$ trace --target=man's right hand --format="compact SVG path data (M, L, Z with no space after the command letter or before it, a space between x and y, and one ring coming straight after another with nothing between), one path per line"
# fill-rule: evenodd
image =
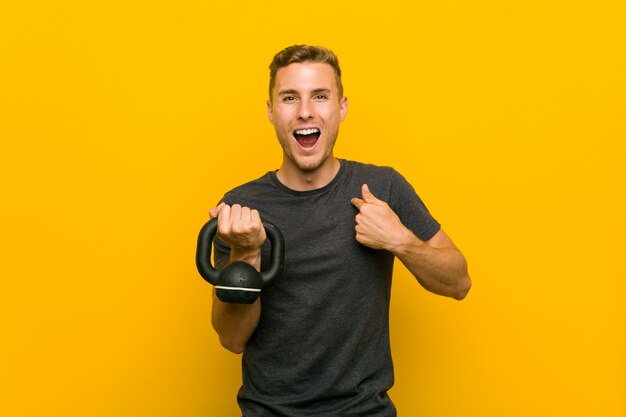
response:
M236 204L230 206L224 203L222 203L209 211L211 217L218 217L218 227L217 236L231 247L231 260L240 260L249 261L252 265L260 256L260 250L266 238L265 230L262 224L259 212L256 210Z
M218 227L217 236L231 247L230 261L246 261L260 272L261 262L261 248L266 238L265 230L262 224L258 211L235 204L231 206L222 203L209 211L211 218L218 217ZM213 291L212 324L219 336L221 344L230 351L238 354L243 352L247 343L258 324L260 316L260 297L252 304L224 303L217 298L215 291Z

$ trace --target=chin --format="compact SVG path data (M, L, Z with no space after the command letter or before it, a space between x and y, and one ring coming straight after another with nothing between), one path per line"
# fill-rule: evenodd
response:
M308 172L312 172L316 170L322 166L324 161L325 160L311 161L297 161L296 159L295 163L298 168L303 171Z
M291 164L299 170L305 173L312 173L323 167L328 161L332 159L332 150L327 150L323 153L316 153L309 155L302 155L299 151L299 149L290 149L286 154ZM317 152L321 151L319 148Z

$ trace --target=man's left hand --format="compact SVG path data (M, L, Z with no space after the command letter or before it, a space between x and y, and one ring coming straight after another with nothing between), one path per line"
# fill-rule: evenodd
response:
M375 249L383 249L394 253L394 248L400 243L407 239L407 233L411 232L403 225L399 218L386 202L379 199L373 195L366 184L362 185L362 198L354 198L350 201L359 211L355 218L356 222L356 240L360 243L368 247Z

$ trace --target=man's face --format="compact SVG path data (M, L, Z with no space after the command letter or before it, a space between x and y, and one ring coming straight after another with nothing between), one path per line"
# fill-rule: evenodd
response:
M274 125L277 136L284 152L283 164L307 172L315 171L331 159L333 149L339 130L339 124L344 120L347 110L347 98L338 96L338 89L333 68L329 64L305 62L291 64L277 71L271 99L267 104L269 121Z

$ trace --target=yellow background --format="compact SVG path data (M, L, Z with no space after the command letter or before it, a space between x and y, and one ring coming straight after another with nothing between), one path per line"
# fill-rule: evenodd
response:
M275 52L293 43L324 44L339 53L350 108L336 147L336 156L397 167L410 181L467 257L475 287L462 303L428 294L398 264L394 282L391 328L397 383L390 393L402 416L626 416L626 151L626 4L620 0L576 1L566 0L318 2L106 1L61 1L2 2L0 9L0 175L1 181L0 416L236 416L235 392L240 382L239 357L222 350L210 326L210 288L194 268L195 239L208 211L227 189L278 167L281 152L265 113L269 61Z

